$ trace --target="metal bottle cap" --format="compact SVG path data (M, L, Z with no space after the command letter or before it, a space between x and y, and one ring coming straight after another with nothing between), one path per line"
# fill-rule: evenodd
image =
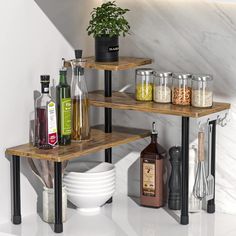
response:
M157 136L158 133L156 127L156 122L153 122L152 125L152 134L156 134Z
M48 75L41 75L40 78L40 82L43 83L50 83L50 76Z

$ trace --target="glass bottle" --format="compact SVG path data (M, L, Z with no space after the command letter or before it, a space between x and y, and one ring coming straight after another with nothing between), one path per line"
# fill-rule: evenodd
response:
M172 95L172 103L176 105L190 105L191 103L191 81L192 75L190 74L175 74L173 78Z
M172 73L170 72L165 72L157 74L154 80L153 91L153 100L158 103L171 103L171 98L172 80Z
M155 126L155 122L153 122L153 127L151 137L151 142L141 153L140 163L141 175L141 187L140 185L141 193L140 192L141 200L141 205L148 206L156 207L160 207L164 205L166 201L166 185L164 177L166 173L165 174L165 169L164 160L166 157L166 150L162 146L158 144L157 140L158 134Z
M136 91L135 89L136 96L136 100L139 101L152 101L153 99L153 83L154 75L155 73L153 69L147 68L141 68L136 70L136 75L135 80L136 86L135 84Z
M58 141L57 126L56 107L55 103L49 94L49 90L50 76L48 75L41 75L41 93L42 93L40 97L36 99L35 104L35 144L38 148L43 149L48 149L52 148L56 145Z
M204 108L211 107L213 104L213 94L212 90L213 84L213 80L212 76L208 75L194 75L192 79L192 106L197 107Z
M67 82L67 72L66 68L63 67L60 71L60 76L59 83L56 87L57 107L58 127L58 133L59 145L67 145L71 143L71 129L72 131L71 122L71 98L70 87Z
M72 72L71 96L72 98L72 140L80 141L84 140L88 140L90 137L90 132L89 109L89 102L87 88L85 80L84 71L85 64L86 60L82 59L82 50L75 50L75 57L77 58L71 61L73 74Z

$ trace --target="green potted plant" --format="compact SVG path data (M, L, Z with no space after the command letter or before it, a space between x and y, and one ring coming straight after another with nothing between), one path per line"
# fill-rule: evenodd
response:
M113 62L119 60L119 36L125 36L129 31L130 27L128 21L123 17L130 9L123 9L117 6L116 1L109 1L104 3L100 6L94 9L91 13L91 19L87 28L88 35L92 35L95 39L95 60L98 62Z

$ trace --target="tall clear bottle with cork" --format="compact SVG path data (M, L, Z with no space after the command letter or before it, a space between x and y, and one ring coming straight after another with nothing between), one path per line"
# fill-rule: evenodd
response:
M75 50L75 55L76 59L72 60L71 65L72 63L72 80L71 87L72 109L72 140L78 141L87 140L90 138L90 132L89 109L89 103L87 87L86 85L84 73L84 69L86 61L85 59L82 59L82 50Z
M165 173L165 166L164 162L166 157L166 150L160 145L159 145L157 141L158 135L155 122L153 122L152 127L151 142L141 153L140 163L141 177L140 196L141 194L141 205L145 206L156 207L160 207L164 205L166 201L165 185L165 181L164 177Z

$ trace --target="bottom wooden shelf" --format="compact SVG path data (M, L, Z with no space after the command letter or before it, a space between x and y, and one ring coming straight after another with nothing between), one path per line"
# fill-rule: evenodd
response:
M7 149L6 152L7 155L14 155L24 157L34 158L59 162L63 161L68 160L99 151L109 148L135 141L139 139L144 138L150 135L150 131L144 130L143 129L129 128L113 126L113 133L104 133L104 126L100 125L92 128L91 133L91 139L87 141L80 142L72 142L72 144L67 146L62 146L49 150L44 150L38 149L34 147L30 144L25 144L10 148Z

